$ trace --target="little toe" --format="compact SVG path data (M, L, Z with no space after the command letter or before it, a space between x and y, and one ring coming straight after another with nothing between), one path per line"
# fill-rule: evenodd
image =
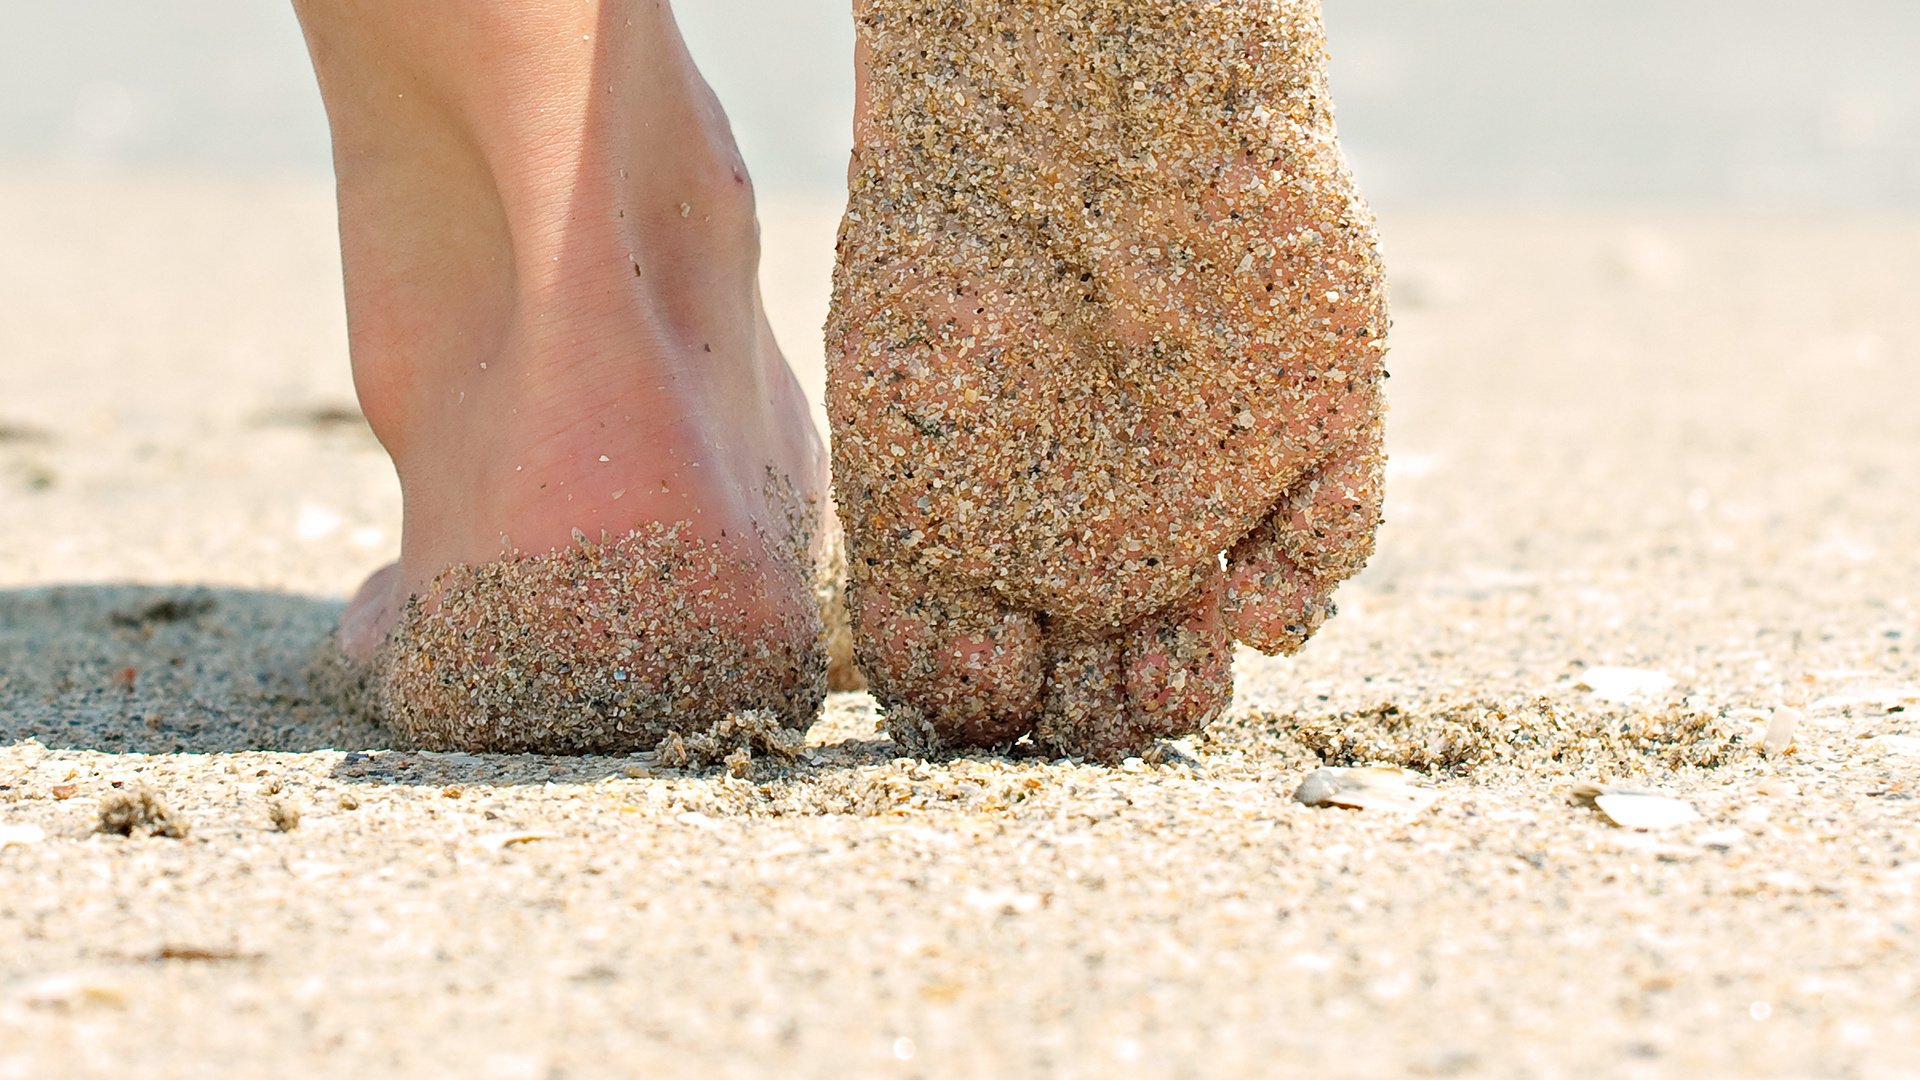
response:
M918 752L955 747L987 747L1011 743L1030 730L1040 708L1043 681L1041 628L1030 614L1006 608L990 598L974 594L958 599L925 594L904 598L868 581L856 581L849 596L859 663L876 698L887 711L890 731L905 747Z

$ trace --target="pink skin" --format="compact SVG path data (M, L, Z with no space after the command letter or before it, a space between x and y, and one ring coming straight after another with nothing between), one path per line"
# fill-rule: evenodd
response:
M785 544L792 510L769 496L768 472L785 477L802 500L824 501L825 457L803 396L771 335L757 289L758 235L751 188L720 107L693 66L666 4L641 0L540 0L504 5L428 0L400 5L369 0L297 0L333 129L352 361L362 409L393 460L403 490L404 524L399 561L371 576L343 614L340 640L351 659L369 660L395 627L403 604L448 566L558 549L583 534L616 537L646 522L689 522L694 536L731 543L762 568L778 562L757 537ZM769 592L776 607L809 603L804 579ZM745 620L776 626L785 610Z

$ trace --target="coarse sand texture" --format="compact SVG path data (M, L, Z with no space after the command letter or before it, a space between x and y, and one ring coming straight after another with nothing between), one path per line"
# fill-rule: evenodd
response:
M1333 610L1329 593L1368 559L1379 514L1386 303L1373 226L1336 144L1318 5L1257 0L1039 2L1034 0L870 0L857 14L864 84L827 336L836 495L847 531L856 653L904 745L996 745L1030 734L1050 750L1112 760L1206 724L1230 698L1233 640L1275 653L1296 650Z
M523 753L619 753L652 749L670 737L701 737L743 721L801 732L814 722L834 671L834 685L845 689L857 676L849 661L840 583L844 575L839 538L829 535L817 556L811 541L818 508L804 504L781 477L769 477L774 502L789 507L783 538L766 536L724 543L698 537L687 524L658 524L595 540L576 531L574 544L560 550L450 567L408 603L398 627L369 665L354 665L330 642L309 675L317 692L390 729L405 743L427 749Z

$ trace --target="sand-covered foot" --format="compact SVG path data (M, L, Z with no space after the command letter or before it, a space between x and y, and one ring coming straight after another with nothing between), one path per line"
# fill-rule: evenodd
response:
M602 540L586 538L556 551L454 566L435 576L409 603L400 622L373 658L380 705L390 723L416 746L509 752L620 752L653 747L670 735L698 735L748 711L762 713L782 726L802 730L811 723L825 689L824 635L800 565L765 544L711 539L680 522L647 524Z
M853 165L828 331L835 490L847 530L856 649L878 697L915 744L985 745L1029 734L1054 750L1111 759L1203 725L1229 701L1232 639L1283 652L1297 648L1331 609L1331 589L1365 562L1378 518L1385 298L1372 223L1336 145L1318 5L1270 0L1096 0L1070 5L1034 0L866 0L857 7L861 87Z
M363 410L395 462L403 492L404 530L399 562L370 579L343 616L338 643L371 681L361 698L416 746L497 751L629 751L707 729L749 710L795 728L810 723L824 691L826 652L817 568L836 550L825 526L826 461L805 400L772 337L757 291L758 243L751 190L722 113L685 52L666 5L627 0L496 8L436 0L400 7L339 1L300 6L333 124L352 357Z

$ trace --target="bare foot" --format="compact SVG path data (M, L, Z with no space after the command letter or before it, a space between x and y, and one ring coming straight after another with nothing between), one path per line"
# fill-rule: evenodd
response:
M369 0L308 0L299 5L333 126L352 355L363 410L397 466L405 510L401 558L362 587L340 623L343 652L374 670L373 700L404 737L422 746L505 751L617 751L648 747L673 732L701 731L742 710L766 710L791 727L810 723L824 689L824 637L814 598L814 557L820 553L825 463L804 399L772 337L757 292L758 241L750 187L720 108L691 63L665 4L607 0L569 5L471 5L439 0L399 8Z
M898 737L917 744L991 745L1029 734L1056 751L1112 758L1202 726L1230 699L1233 639L1270 651L1296 650L1332 610L1330 591L1367 560L1378 515L1385 301L1372 224L1335 143L1317 4L1246 0L1099 0L1067 6L1018 0L867 0L858 11L862 92L828 341L836 493L847 530L856 649Z

